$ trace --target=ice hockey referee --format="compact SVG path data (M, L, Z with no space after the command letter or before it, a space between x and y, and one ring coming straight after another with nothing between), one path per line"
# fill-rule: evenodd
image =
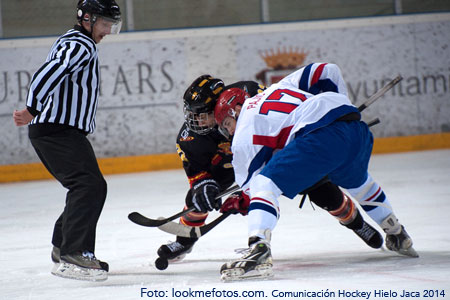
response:
M45 62L32 77L27 98L26 108L12 113L16 126L29 125L29 138L38 156L49 172L68 190L64 210L55 223L52 240L53 246L51 256L55 264L52 274L62 277L83 280L98 281L107 280L108 264L97 259L94 255L97 223L106 198L107 185L97 163L96 157L87 135L95 131L95 118L99 93L99 69L96 45L108 34L120 33L121 17L120 9L114 0L80 0L77 5L77 24L70 30L58 38L52 47Z

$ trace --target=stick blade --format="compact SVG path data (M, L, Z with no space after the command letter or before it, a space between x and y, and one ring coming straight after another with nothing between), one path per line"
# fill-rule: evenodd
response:
M148 218L137 212L133 212L128 215L128 219L134 223L142 226L149 227L156 227L160 226L165 223L165 220L161 219L157 219L157 220L149 218Z
M193 227L174 222L169 222L157 227L160 229L160 230L174 235L179 236L191 238L198 238L203 235L200 229L202 227Z
M177 236L180 236L192 238L199 238L207 233L224 220L231 214L228 213L224 213L214 220L209 223L202 226L189 226L178 223L173 222L169 222L157 227L161 230L167 233L173 234Z

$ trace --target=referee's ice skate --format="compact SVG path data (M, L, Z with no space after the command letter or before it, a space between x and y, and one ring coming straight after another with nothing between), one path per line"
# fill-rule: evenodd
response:
M96 258L93 253L86 251L79 253L64 255L60 257L59 262L57 262L56 247L54 247L52 253L52 259L55 263L51 273L56 276L73 279L91 281L105 281L108 277L108 271L109 267L107 263L101 261Z

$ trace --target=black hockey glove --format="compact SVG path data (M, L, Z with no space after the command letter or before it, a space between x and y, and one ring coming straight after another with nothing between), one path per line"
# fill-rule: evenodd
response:
M206 179L199 182L192 187L193 191L192 202L198 212L205 212L219 209L221 205L221 198L217 199L216 198L219 193L219 187L216 181L212 179Z

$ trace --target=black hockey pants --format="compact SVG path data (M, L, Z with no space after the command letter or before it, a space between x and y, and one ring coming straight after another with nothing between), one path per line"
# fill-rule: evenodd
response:
M94 151L89 141L81 131L69 128L49 135L29 138L37 154L47 169L64 187L68 189L64 211L55 223L52 240L53 245L61 249L61 255L73 253L79 251L95 251L96 226L106 198L107 186L99 168Z

